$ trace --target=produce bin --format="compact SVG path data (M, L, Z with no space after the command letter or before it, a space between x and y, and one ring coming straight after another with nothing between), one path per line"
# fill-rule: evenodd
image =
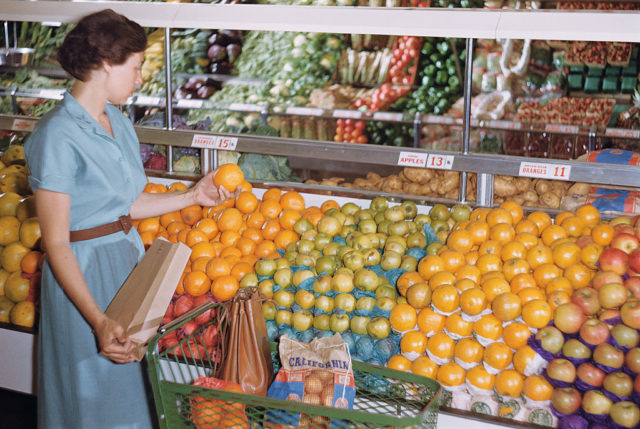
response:
M193 310L165 326L150 342L147 354L149 375L152 386L157 415L161 428L212 428L233 427L237 428L278 427L336 428L347 427L409 427L431 429L436 427L438 408L442 392L440 385L433 379L353 361L356 390L356 396L353 410L326 407L220 390L192 386L193 381L202 376L215 377L219 375L221 364L219 356L223 356L227 309L225 305L216 303L207 303ZM178 333L185 324L211 309L215 309L215 317L189 335L180 335L179 342L160 351L158 345L163 343L163 339ZM219 343L209 347L203 346L205 331L211 326L216 326L221 335ZM268 423L269 416L293 416L304 412L301 422L297 420L290 425ZM272 353L277 368L277 345L272 343Z

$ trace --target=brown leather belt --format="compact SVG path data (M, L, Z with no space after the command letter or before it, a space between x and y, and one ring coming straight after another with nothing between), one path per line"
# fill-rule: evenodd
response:
M70 241L73 242L88 240L104 236L123 231L127 234L133 225L130 215L123 215L116 221L91 228L80 230L70 231Z

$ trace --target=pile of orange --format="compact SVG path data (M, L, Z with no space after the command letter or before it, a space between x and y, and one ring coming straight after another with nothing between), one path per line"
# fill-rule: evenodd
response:
M200 296L210 292L217 300L226 301L233 297L243 281L247 286L257 284L257 278L245 275L254 272L255 262L263 258L273 259L281 257L276 249L284 249L291 243L298 242L299 236L293 229L294 223L303 217L316 223L323 214L319 207L307 208L303 197L297 192L284 192L277 188L267 190L260 201L254 194L248 181L236 184L243 189L237 197L215 207L190 206L181 210L134 222L145 246L150 246L156 238L162 237L174 242L182 242L191 248L190 260L176 289L176 293ZM158 184L147 184L146 192L169 192L187 189L183 183L175 182L169 188ZM219 182L226 187L227 183Z
M400 332L414 329L409 340L401 342L401 354L395 356L387 363L390 368L410 371L437 379L444 386L454 387L465 384L472 389L495 390L500 396L517 397L523 394L533 400L548 400L553 389L544 378L530 372L535 353L526 343L531 334L551 322L555 307L569 301L574 289L590 285L600 253L611 240L613 229L609 224L601 223L599 211L591 205L582 206L574 212L561 212L552 219L547 213L538 210L525 216L521 206L509 200L495 208L480 208L473 210L468 220L457 224L445 235L446 243L433 255L428 255L419 262L417 273L406 273L398 279L399 292L404 295L407 288L401 284L424 282L431 288L431 308L415 309L408 305L396 306L390 320L392 327ZM421 358L412 361L407 359L417 355Z

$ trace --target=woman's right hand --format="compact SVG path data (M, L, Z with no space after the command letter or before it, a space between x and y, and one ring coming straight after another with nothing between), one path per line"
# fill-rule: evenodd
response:
M133 351L134 345L127 336L123 327L116 321L105 316L103 320L94 328L95 336L96 336L101 354L113 361L117 363L128 363L134 360L130 353Z

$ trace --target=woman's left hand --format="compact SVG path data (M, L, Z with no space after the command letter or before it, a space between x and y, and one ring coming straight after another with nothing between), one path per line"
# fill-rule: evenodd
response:
M213 178L217 170L215 170L210 172L199 180L193 187L194 204L205 206L216 206L221 204L229 198L234 198L242 191L239 187L235 192L230 192L222 186L216 187L213 181Z

